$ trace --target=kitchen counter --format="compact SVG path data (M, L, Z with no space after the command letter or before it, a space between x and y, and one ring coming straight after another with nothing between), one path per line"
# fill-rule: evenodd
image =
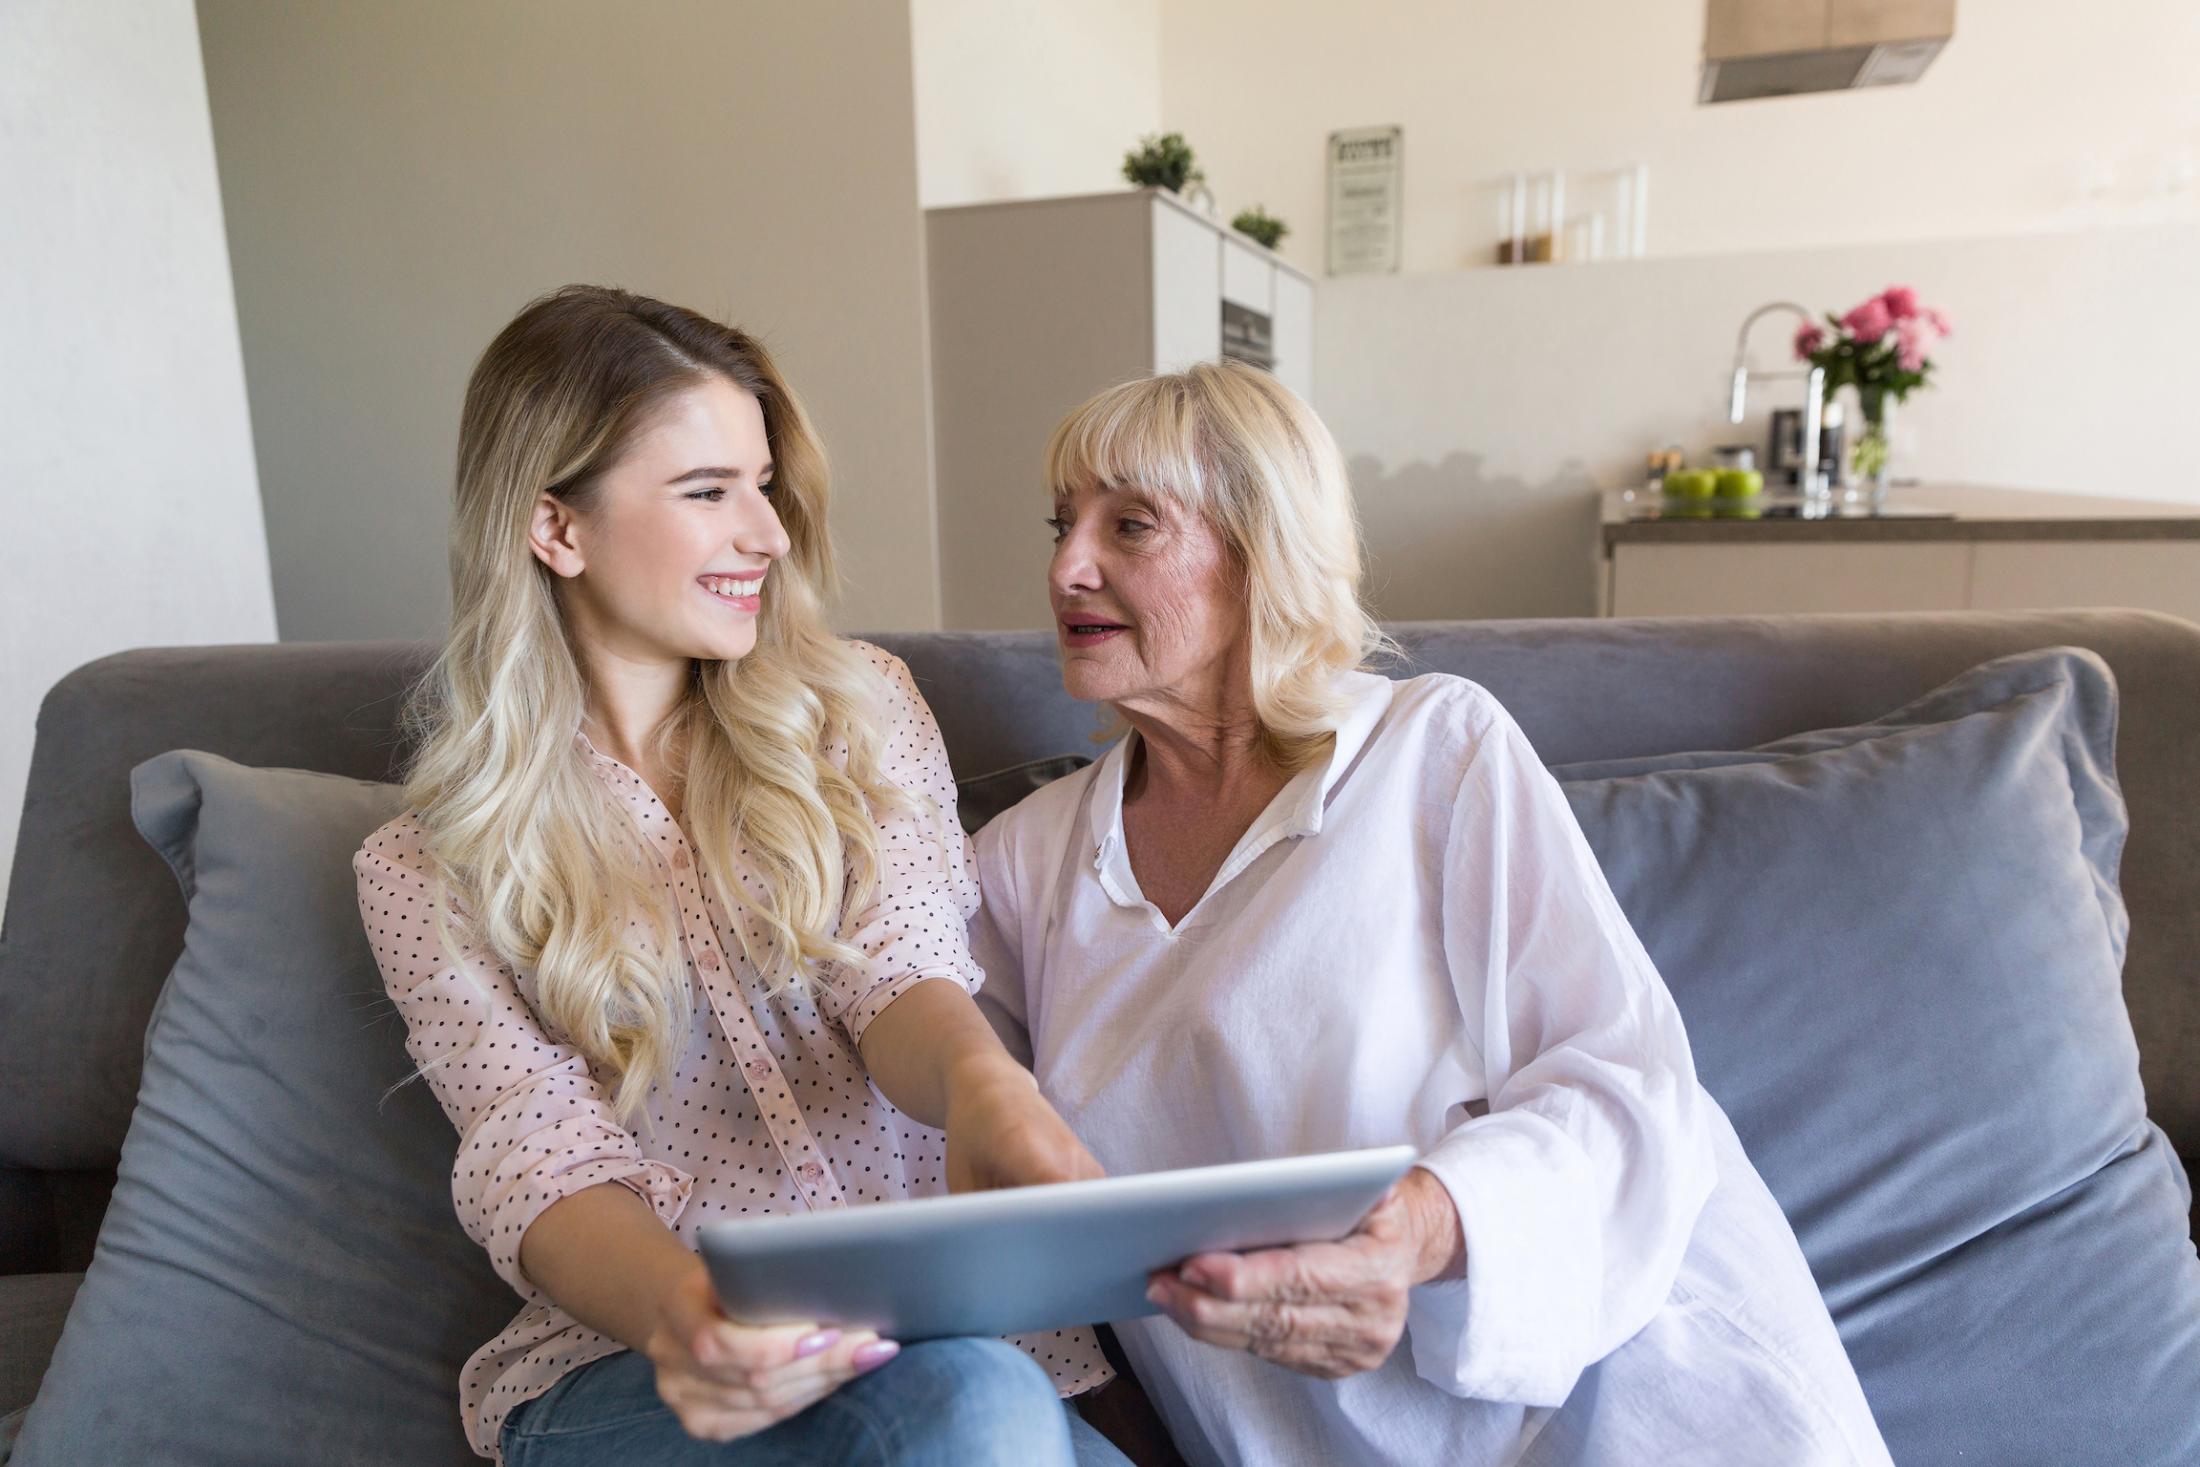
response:
M2019 540L2200 540L2200 503L2148 501L1958 484L1919 484L1892 487L1880 512L1861 504L1835 503L1817 517L1800 517L1794 512L1807 506L1798 494L1769 490L1746 499L1675 500L1641 491L1606 491L1602 497L1601 534L1605 550L1622 543L1794 543Z
M1896 485L1880 510L1847 501L1807 506L1793 491L1768 491L1746 499L1674 500L1636 490L1603 493L1597 544L1599 613L1612 616L1772 614L1792 612L1996 609L2120 606L2159 610L2200 623L2200 504L2124 499L1959 484Z

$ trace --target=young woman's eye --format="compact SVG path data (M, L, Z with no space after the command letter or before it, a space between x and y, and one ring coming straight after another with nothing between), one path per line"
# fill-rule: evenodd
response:
M771 499L777 496L779 487L775 481L763 481L758 486L758 491L761 496L767 499Z
M692 492L685 497L698 500L708 499L708 502L716 503L727 492L721 487L715 487Z

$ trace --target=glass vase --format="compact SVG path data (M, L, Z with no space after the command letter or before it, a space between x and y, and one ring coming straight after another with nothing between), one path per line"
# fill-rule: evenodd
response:
M1879 388L1860 388L1858 392L1861 430L1855 442L1851 461L1854 479L1850 494L1851 499L1861 499L1876 507L1885 501L1892 471L1893 423L1897 399Z

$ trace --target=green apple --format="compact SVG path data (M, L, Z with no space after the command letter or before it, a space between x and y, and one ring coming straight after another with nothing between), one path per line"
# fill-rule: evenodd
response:
M1730 468L1716 471L1716 494L1723 497L1746 497L1759 493L1763 486L1762 474L1755 470L1734 469Z
M1712 471L1704 469L1683 469L1670 472L1665 476L1664 485L1665 493L1670 496L1684 498L1707 498L1712 496L1716 489L1716 476Z

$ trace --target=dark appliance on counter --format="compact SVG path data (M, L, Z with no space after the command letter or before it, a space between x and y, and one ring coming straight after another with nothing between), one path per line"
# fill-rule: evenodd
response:
M1221 307L1221 355L1271 372L1275 365L1272 320L1268 314L1255 311L1225 299Z
M1803 409L1799 408L1779 408L1772 412L1764 475L1768 486L1800 488ZM1825 404L1820 433L1818 463L1828 475L1829 484L1837 487L1845 482L1845 422L1839 403L1830 401Z

